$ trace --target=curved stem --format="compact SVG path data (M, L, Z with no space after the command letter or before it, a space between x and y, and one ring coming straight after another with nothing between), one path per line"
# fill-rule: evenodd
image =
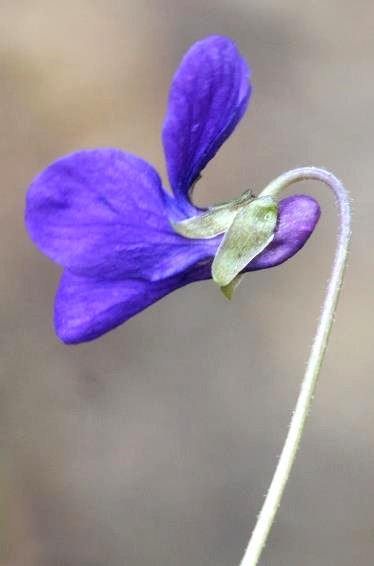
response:
M270 183L260 195L276 196L279 192L295 182L306 180L317 180L327 185L335 194L340 220L340 226L336 251L331 274L328 284L321 316L317 329L298 398L284 446L269 489L259 516L240 566L255 566L258 562L281 501L282 496L292 468L301 439L314 394L332 326L337 303L343 280L351 234L351 217L349 197L346 190L340 181L332 174L324 170L313 167L304 167L287 172Z

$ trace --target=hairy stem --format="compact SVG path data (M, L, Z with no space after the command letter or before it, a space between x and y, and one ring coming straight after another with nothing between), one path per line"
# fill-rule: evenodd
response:
M290 424L285 443L268 492L240 566L255 566L258 562L267 539L276 514L298 450L315 391L333 322L339 295L342 285L351 235L351 215L349 198L346 190L340 181L333 175L325 170L314 167L303 167L288 172L273 180L260 195L276 196L284 189L294 183L305 180L316 180L325 184L334 192L339 213L340 225L336 250L331 274L328 284L322 311L296 405Z

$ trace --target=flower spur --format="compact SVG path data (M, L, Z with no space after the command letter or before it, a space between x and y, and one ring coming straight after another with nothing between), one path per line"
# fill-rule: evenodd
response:
M106 148L79 151L55 161L34 179L27 193L26 224L31 238L44 253L64 268L55 303L55 326L57 334L64 343L76 343L91 340L116 327L172 291L192 282L211 278L213 262L233 224L234 214L221 230L215 226L212 234L199 230L199 221L204 215L217 219L216 211L230 212L239 200L203 211L192 204L191 193L204 168L237 125L246 110L251 92L249 68L232 41L224 37L211 36L194 44L184 57L173 78L163 130L163 141L172 195L164 190L159 175L153 167L141 158L117 149ZM297 195L280 200L271 219L270 237L251 255L253 259L238 267L230 281L235 282L239 273L273 267L287 260L303 246L313 231L320 215L319 204L307 195ZM253 198L247 195L237 209L251 212L256 207L248 208ZM185 227L189 225L193 228L197 221L197 232L187 235Z

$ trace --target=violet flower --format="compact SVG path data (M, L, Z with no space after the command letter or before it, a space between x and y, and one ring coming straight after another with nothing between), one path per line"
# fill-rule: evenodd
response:
M192 282L211 278L211 265L223 235L207 239L189 239L177 233L171 223L200 215L202 211L191 202L191 192L203 169L232 132L246 110L251 91L249 68L232 41L224 37L212 36L195 43L184 57L173 79L163 129L163 141L172 195L165 191L157 171L143 159L117 149L108 148L79 151L55 161L34 180L27 193L26 224L31 238L46 255L65 268L57 293L55 304L55 326L57 334L64 343L76 343L91 340L116 327L172 291ZM296 253L305 243L314 229L320 214L319 204L309 196L299 195L280 200L277 224L272 242L245 267L244 271L263 269L280 264Z

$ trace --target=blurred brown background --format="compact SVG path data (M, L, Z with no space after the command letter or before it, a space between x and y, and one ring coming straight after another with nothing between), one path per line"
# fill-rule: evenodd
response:
M262 561L263 566L368 565L374 561L374 439L372 354L373 236L374 3L370 0L325 2L217 0L103 1L1 0L0 7L1 240L0 557L1 566L230 566L238 564L279 455L314 331L333 253L337 224L333 200L325 188L313 183L300 188L318 197L324 212L317 231L303 252L278 269L248 275L230 305L208 281L175 292L107 336L84 346L66 347L58 342L52 328L53 298L60 270L40 254L28 239L23 226L24 192L34 176L56 157L84 147L117 146L145 157L165 175L160 133L170 79L184 51L197 39L213 33L231 36L252 66L254 91L249 111L234 135L208 167L196 193L198 203L210 203L236 196L249 185L258 192L270 179L291 167L321 164L340 176L351 190L355 210L353 246L344 290L312 416L285 499Z

